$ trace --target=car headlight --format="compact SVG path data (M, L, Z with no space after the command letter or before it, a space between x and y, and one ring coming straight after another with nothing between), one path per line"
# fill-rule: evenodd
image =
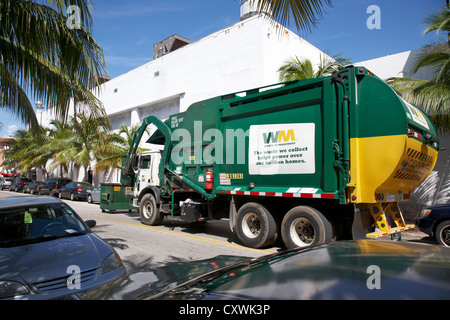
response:
M122 262L120 256L116 253L118 252L114 252L105 259L102 264L102 269L101 273L104 274L114 270L118 268L122 265Z
M4 299L27 294L30 292L28 290L25 286L18 282L14 281L1 281L0 279L0 299Z
M422 210L420 214L420 218L424 218L428 217L432 210L428 209L423 209L425 210Z

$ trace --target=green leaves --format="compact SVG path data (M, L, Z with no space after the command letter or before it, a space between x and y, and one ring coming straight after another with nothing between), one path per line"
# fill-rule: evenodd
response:
M349 63L349 59L343 58L338 55L332 57L327 54L321 54L320 58L320 62L318 66L314 68L312 61L308 59L301 59L296 56L293 58L287 61L278 69L280 81L288 81L299 80L323 77L330 75L334 72L339 70L343 68L345 64Z
M99 74L106 74L105 63L101 47L96 43L89 31L92 25L91 7L93 3L89 0L73 0L69 1L55 0L43 1L46 5L34 1L16 0L1 0L0 5L0 57L1 61L0 72L1 82L0 93L3 98L0 107L6 108L16 115L27 124L35 128L37 124L28 93L35 99L43 101L59 118L66 118L71 99L77 102L83 102L97 113L102 104L96 99L91 90L98 85ZM77 6L81 24L80 28L70 29L67 24L68 17L67 13L68 7Z
M435 72L435 77L428 81L415 79L401 78L393 78L387 79L387 83L391 85L395 90L401 93L403 97L411 103L421 108L430 116L437 127L443 132L450 130L450 42L441 40L432 43L423 47L417 58L416 63L412 71L415 72L423 68L428 68ZM432 31L439 31L450 32L450 12L448 6L441 10L432 14L424 20L430 25L426 30L426 34Z
M257 4L258 11L266 12L271 11L274 18L276 20L282 25L289 25L292 18L298 30L311 31L322 14L324 5L331 6L331 0L248 0L252 4Z
M95 161L101 160L97 156L100 150L104 150L106 143L109 143L109 137L113 135L110 131L110 127L107 118L103 117L98 117L92 114L88 116L83 113L78 113L76 118L71 118L69 124L56 120L52 121L50 128L46 128L38 127L38 130L18 131L15 136L16 141L5 154L5 164L10 168L14 168L26 171L34 167L38 167L42 168L46 171L47 165L51 168L61 167L68 169L70 162L85 168L90 166Z

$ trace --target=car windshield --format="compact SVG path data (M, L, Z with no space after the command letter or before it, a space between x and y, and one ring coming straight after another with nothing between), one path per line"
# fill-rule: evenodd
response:
M84 225L68 206L62 203L53 203L51 204L43 204L31 206L0 209L0 247L9 247L32 243L47 241L62 237L74 236L87 233L88 231Z

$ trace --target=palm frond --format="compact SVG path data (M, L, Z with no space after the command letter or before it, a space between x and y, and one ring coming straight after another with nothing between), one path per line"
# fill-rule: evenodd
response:
M292 18L294 22L297 30L307 31L309 32L315 27L317 22L323 14L323 7L327 5L331 7L331 0L249 0L250 4L257 4L258 11L263 12L271 12L275 20L282 25L289 25Z
M424 21L428 26L428 27L425 32L425 34L429 34L428 33L436 30L438 34L440 31L449 32L450 32L450 13L449 8L450 7L446 6L445 7L435 13L430 14L429 16L424 19Z
M34 98L42 101L54 110L58 117L67 117L69 102L71 98L84 103L91 108L98 114L102 113L101 104L91 91L94 87L98 89L98 75L107 73L102 48L94 40L90 32L92 25L91 0L58 0L40 1L46 5L36 1L16 0L2 0L0 4L0 58L3 69L16 79L17 85L22 88L22 92L31 92ZM14 101L16 88L12 86L8 87L7 82L2 80L2 88L1 97L6 96L9 108L13 113L30 105L29 100L25 99ZM67 26L67 10L72 4L77 6L82 24L79 28L71 29ZM29 124L34 120L27 119ZM12 108L13 104L17 109Z

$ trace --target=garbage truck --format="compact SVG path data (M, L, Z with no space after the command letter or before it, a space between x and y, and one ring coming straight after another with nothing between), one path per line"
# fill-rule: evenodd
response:
M149 225L159 225L165 217L193 222L228 218L230 227L243 245L254 248L264 248L281 239L287 248L304 247L344 239L378 238L411 229L414 225L406 224L398 203L410 200L412 191L424 181L434 168L439 150L439 137L436 128L424 112L407 102L392 88L366 68L350 66L327 77L287 82L220 96L194 103L184 112L172 115L165 121L149 115L135 133L129 152L123 159L120 186L113 187L127 207L138 208L142 222ZM145 131L150 124L155 130L146 142L160 147L150 152L138 153L137 149ZM111 201L106 207L115 205Z

